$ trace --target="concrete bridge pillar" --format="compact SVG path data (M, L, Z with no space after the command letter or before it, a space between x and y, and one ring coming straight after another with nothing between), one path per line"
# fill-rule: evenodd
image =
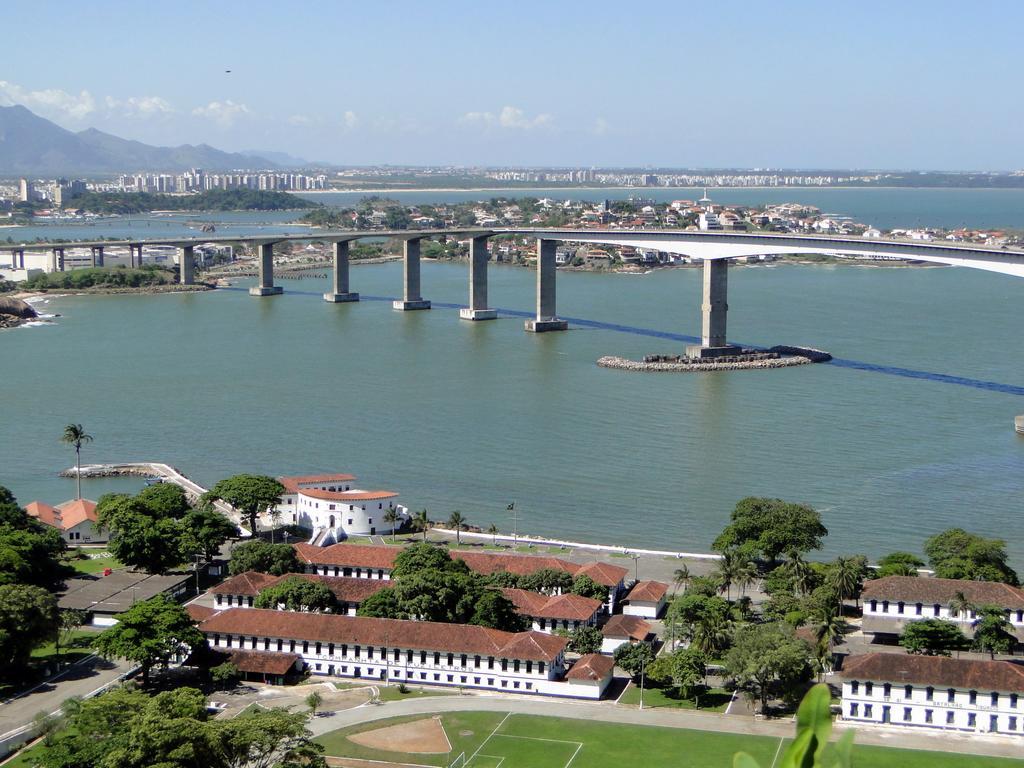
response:
M568 330L568 321L558 319L556 315L556 267L555 262L556 240L538 239L537 244L537 297L536 318L525 321L525 330L529 332L542 332Z
M182 285L193 285L195 281L194 245L181 246L181 251L179 259L179 280Z
M25 253L24 249L16 249L12 251L12 269L25 269Z
M404 311L431 309L431 301L422 299L420 284L420 248L421 238L411 238L404 241L403 249L403 299L394 301L393 308Z
M140 243L139 245L130 245L130 262L129 266L132 268L142 266L142 253L143 247Z
M93 267L104 267L104 246L91 246L92 264Z
M687 354L693 357L710 358L735 354L741 351L739 347L729 345L727 339L727 319L728 259L705 259L703 265L702 310L702 333L700 345L691 345L687 347Z
M283 288L274 285L273 268L273 247L274 243L270 242L258 243L259 255L258 259L259 271L259 284L249 288L249 294L255 296L261 296L277 295L283 293Z
M469 302L469 307L465 309L460 309L460 318L470 320L485 320L494 319L498 316L496 310L488 308L488 236L473 237L470 241Z
M333 282L332 291L323 294L324 300L333 303L352 302L359 301L359 293L349 292L349 254L350 240L333 242Z
M61 272L65 271L65 256L63 248L53 248L51 254L51 260L50 264L51 268L50 272Z

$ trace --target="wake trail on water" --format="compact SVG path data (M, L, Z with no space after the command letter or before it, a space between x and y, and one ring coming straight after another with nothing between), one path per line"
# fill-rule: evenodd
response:
M822 364L874 373L935 382L1024 397L1024 386L976 379L954 375L840 358L834 358L830 361ZM559 316L575 326L688 343L700 343L700 337L659 330L575 317ZM495 308L499 315L511 317L532 318L536 313L506 308ZM321 292L290 290L281 295L323 298ZM459 309L468 308L465 304L435 302L431 306L447 309ZM392 302L396 297L362 295L361 299L367 301ZM248 291L244 288L232 286L219 290ZM742 346L758 349L763 347L736 342Z

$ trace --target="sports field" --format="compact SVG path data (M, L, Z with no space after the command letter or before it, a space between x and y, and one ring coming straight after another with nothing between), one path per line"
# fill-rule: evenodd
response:
M631 765L646 768L731 768L734 753L741 750L750 753L765 768L770 768L778 758L780 739L690 730L487 712L446 713L439 717L451 751L439 754L434 739L407 753L365 746L374 742L371 732L407 723L411 729L424 728L426 716L413 716L369 723L329 733L317 739L326 749L330 764L342 768L378 768L422 766L464 768L623 768ZM975 768L1024 768L1024 761L1000 758L970 757L954 752L925 752L863 746L854 748L854 768L960 768L968 764ZM410 739L402 739L404 749L410 748ZM348 737L360 733L359 744Z

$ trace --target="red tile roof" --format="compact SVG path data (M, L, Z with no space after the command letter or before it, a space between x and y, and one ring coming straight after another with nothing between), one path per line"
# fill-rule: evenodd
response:
M292 573L276 576L249 571L231 578L214 587L211 591L215 594L250 596L254 597L267 588L275 585L288 578L295 578L322 583L330 589L339 601L359 604L377 592L392 585L388 580L344 577L335 577L304 573Z
M575 573L576 565L554 557L508 554L501 554L452 550L451 555L453 559L461 559L475 572L487 575L498 572L507 572L519 575L528 575L543 569L551 569Z
M231 652L227 660L236 666L241 673L284 675L291 671L300 659L299 654L289 653L243 650L236 650Z
M883 600L946 605L960 592L971 602L977 605L992 604L1008 609L1024 609L1024 590L1003 583L923 577L901 576L889 576L865 582L861 596L862 600Z
M393 568L395 556L402 551L399 547L360 545L341 543L323 547L302 543L293 545L300 562L311 564L345 567L357 567L389 570Z
M37 519L42 523L57 528L62 528L61 524L59 514L55 508L40 501L33 501L24 506L28 515Z
M199 628L206 634L231 634L345 644L352 644L432 651L477 654L514 659L552 661L563 651L567 642L564 638L537 632L510 633L478 626L290 612L249 608L234 608L218 613L202 623Z
M301 485L332 483L333 482L339 483L355 481L356 476L348 474L335 473L333 474L324 474L314 475L281 477L277 478L285 488L287 493L296 493Z
M616 614L609 619L602 629L602 634L606 637L618 639L623 638L631 640L643 641L651 634L651 627L649 623L639 617L621 614Z
M655 581L638 581L632 588L626 598L631 602L636 601L658 603L667 595L668 585L664 583Z
M229 578L212 588L213 594L234 595L244 595L255 596L264 588L277 581L279 577L253 571L247 571Z
M616 586L621 583L628 573L628 569L603 562L592 562L580 565L574 575L587 575L597 583L610 588Z
M75 526L83 522L88 521L96 523L98 519L95 511L97 503L87 499L76 499L57 505L56 508L61 518L64 530L69 530Z
M566 674L566 679L574 680L602 681L611 675L614 668L614 661L611 657L600 654L587 654L580 657Z
M1024 692L1024 665L1014 661L999 661L956 659L951 657L880 653L848 657L839 676L847 680L874 681L1002 692Z
M384 490L366 491L327 491L318 489L300 488L298 492L304 496L323 500L356 502L378 500L397 497L398 493Z
M571 593L551 596L526 590L511 588L504 588L502 593L511 600L519 614L532 617L576 621L586 621L592 618L602 605L600 601Z
M193 603L186 606L185 607L188 614L193 621L199 623L207 619L218 612L217 609Z

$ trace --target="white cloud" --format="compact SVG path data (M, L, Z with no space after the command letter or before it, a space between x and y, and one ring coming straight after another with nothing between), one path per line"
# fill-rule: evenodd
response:
M351 110L346 110L343 116L343 121L346 129L351 130L355 128L358 123L358 118L355 112Z
M83 90L77 95L60 89L28 90L10 82L0 80L0 102L5 105L20 104L47 117L63 118L73 120L81 120L96 111L96 100L87 90Z
M138 97L130 97L124 100L119 100L113 97L108 96L104 99L107 111L120 116L132 118L146 118L157 117L173 113L175 110L170 103L161 97L154 96Z
M610 128L608 121L602 117L597 117L594 121L591 131L594 134L598 136L603 136L607 134Z
M209 119L224 128L231 127L239 117L251 114L249 108L244 104L234 102L230 100L222 101L211 101L208 105L197 107L192 110L192 115Z
M297 114L289 117L287 121L290 125L299 126L305 126L309 125L311 121L309 117L302 115Z
M552 119L551 115L542 113L529 118L522 109L512 106L504 106L498 114L490 112L468 112L461 118L460 122L482 125L486 127L498 127L506 129L515 129L528 130L549 124Z

